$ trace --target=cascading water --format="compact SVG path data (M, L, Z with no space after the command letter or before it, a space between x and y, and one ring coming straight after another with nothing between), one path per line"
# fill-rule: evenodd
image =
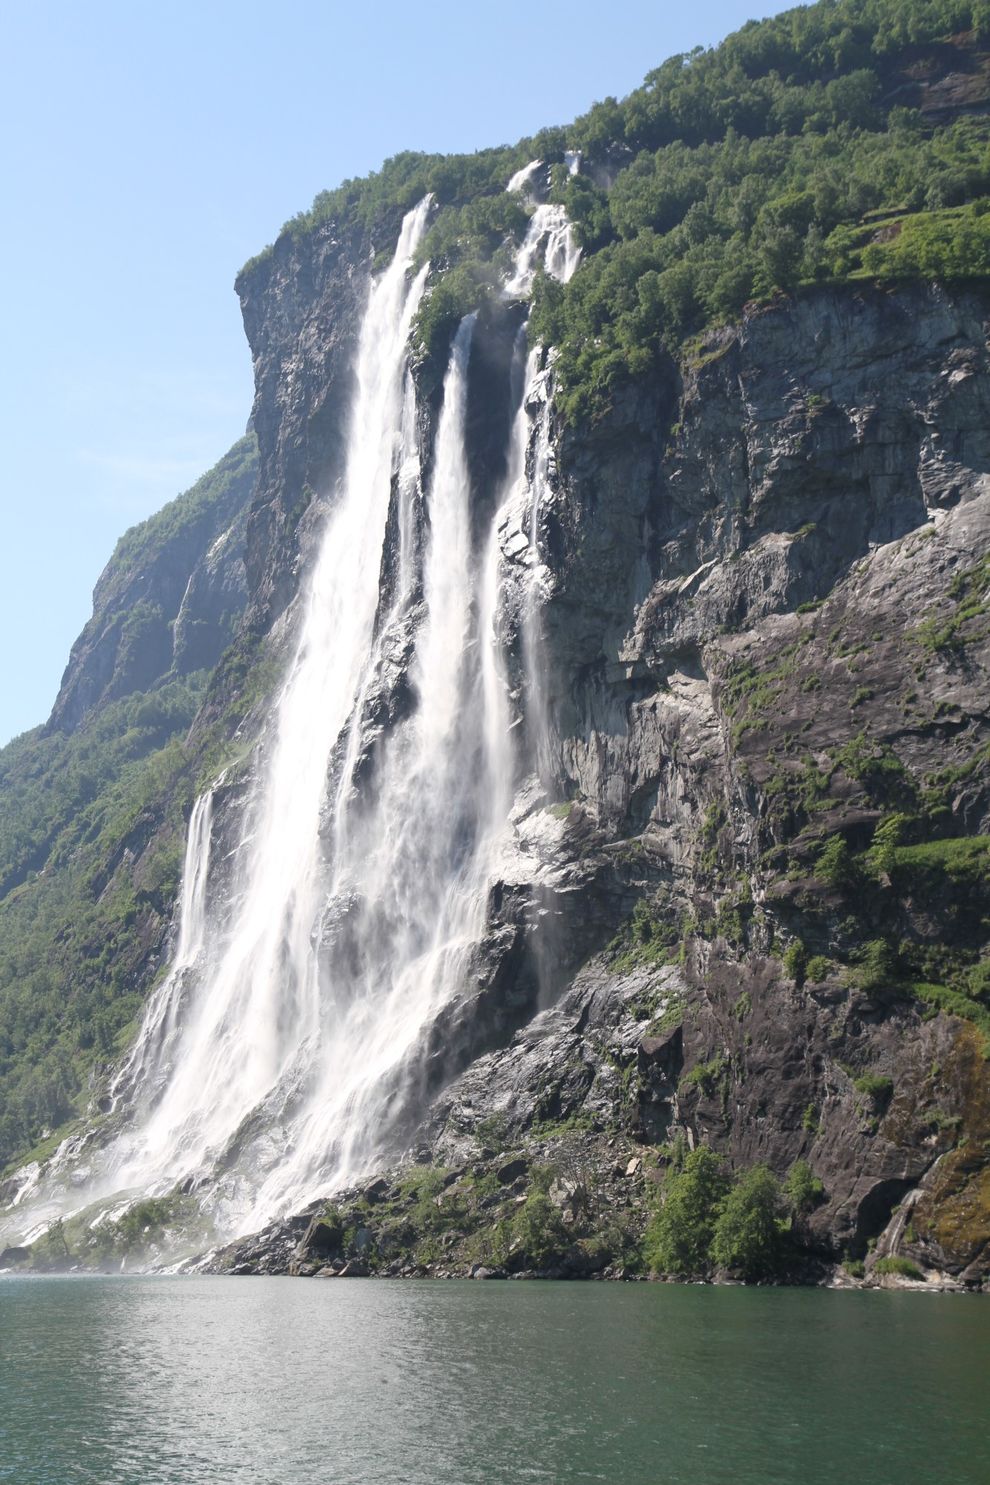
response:
M525 557L529 573L520 619L520 632L524 677L525 710L532 765L540 782L549 783L549 720L546 694L540 610L548 594L548 574L539 550L541 504L547 491L552 460L548 391L549 354L535 346L527 356L511 438L510 472L503 506L496 518L496 528L514 525L528 534ZM579 264L581 252L563 207L537 204L510 277L503 291L505 297L523 297L530 292L541 254L545 271L567 284ZM541 162L534 161L511 178L507 189L526 192ZM570 175L578 172L581 155L569 152L566 161Z
M525 355L525 325L518 341L518 398L505 485L488 533L475 541L466 446L468 369L476 317L466 317L455 338L444 386L429 489L421 490L416 401L407 350L410 327L424 291L428 268L411 269L427 223L429 200L406 216L393 262L370 291L356 359L356 392L342 483L300 608L296 650L262 748L224 900L211 903L208 887L214 790L198 799L190 821L177 952L172 969L149 1003L139 1038L113 1089L131 1122L73 1181L79 1195L54 1201L60 1211L128 1191L166 1191L182 1180L197 1189L224 1234L245 1231L364 1171L403 1111L412 1056L434 1018L462 989L485 925L489 893L505 845L517 767L500 616L504 532L510 507L523 507L532 572L539 570L537 543L545 414L529 411L541 355ZM537 206L505 294L524 298L541 259L550 273L568 278L578 259L562 208ZM528 686L534 697L535 604L527 601L522 619Z
M388 734L377 767L363 788L345 787L335 825L335 869L321 954L328 993L319 1066L288 1157L280 1161L259 1193L255 1216L299 1199L309 1189L359 1173L401 1103L403 1088L395 1076L436 1013L462 986L470 953L482 933L494 839L503 825L493 806L492 780L507 775L508 730L488 726L482 673L488 637L480 632L465 439L468 362L475 320L470 315L458 330L446 379L427 506L430 527L423 565L423 602L409 674L413 697L411 714Z
M211 787L195 801L189 823L183 867L179 911L179 938L172 966L164 982L149 1003L140 1034L130 1055L112 1083L111 1096L115 1102L130 1088L141 1086L149 1098L155 1094L155 1072L172 1064L176 1041L180 1031L182 1006L191 975L203 951L207 929L207 890L210 866L214 792Z
M525 239L514 266L514 271L503 291L505 298L525 298L530 292L538 265L542 262L547 271L562 282L568 281L577 266L581 252L574 242L573 230L563 207L558 205L542 204L537 206L530 221Z
M426 266L410 281L407 268L425 230L429 202L424 202L405 219L393 263L372 290L362 328L356 365L357 387L341 493L327 524L305 601L296 653L278 704L268 761L248 813L235 907L226 925L218 924L199 973L201 992L187 1010L180 1040L169 1060L164 1094L132 1138L116 1178L125 1186L164 1182L203 1168L221 1153L244 1119L270 1098L280 1102L306 1078L321 1020L319 976L311 938L322 907L321 813L331 753L352 712L363 681L379 603L381 557L391 498L392 477L402 446L403 392L409 330L426 282Z

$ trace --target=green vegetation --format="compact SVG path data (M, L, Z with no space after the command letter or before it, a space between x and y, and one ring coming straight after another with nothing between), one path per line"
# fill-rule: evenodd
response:
M787 947L784 953L782 961L785 972L800 988L804 983L807 970L808 958L807 951L801 939L794 939Z
M367 1272L461 1272L477 1263L515 1273L556 1270L583 1275L598 1272L614 1263L637 1270L642 1222L633 1208L615 1202L603 1189L602 1174L575 1164L573 1156L534 1164L516 1155L512 1179L507 1181L498 1161L455 1171L433 1166L416 1166L406 1169L388 1190L371 1192L325 1210L316 1251L310 1257L315 1267L333 1261L340 1267L357 1259Z
M824 844L815 863L815 874L828 885L840 891L845 891L855 887L858 880L858 874L855 863L846 841L840 835L832 835Z
M710 1255L716 1264L750 1281L771 1278L777 1273L781 1262L783 1238L780 1222L782 1202L779 1184L765 1165L757 1165L740 1176L727 1196L715 1223Z
M729 1186L721 1161L709 1148L701 1146L685 1156L682 1171L668 1176L664 1189L663 1201L648 1228L644 1244L644 1252L649 1265L658 1272L691 1277L704 1274L708 1270L716 1221Z
M728 1059L723 1054L717 1054L708 1061L695 1064L681 1079L679 1091L683 1093L696 1088L709 1097L717 1090L730 1071Z
M986 636L988 627L982 621L987 617L987 595L990 588L990 558L985 557L973 567L955 575L948 589L948 598L956 605L948 617L941 611L928 617L918 626L914 637L928 652L949 655L959 655L966 645ZM984 213L978 219L985 232L990 232L990 218ZM990 201L984 208L990 210Z
M822 1199L824 1190L822 1181L813 1175L811 1168L805 1160L798 1160L792 1167L784 1184L783 1193L793 1213L797 1216L804 1216L814 1208Z
M235 755L228 741L258 696L257 676L270 686L275 672L259 649L242 688L193 742L185 737L207 691L205 672L163 682L155 691L122 699L95 712L75 732L27 733L0 751L0 785L5 803L0 825L0 879L9 885L0 902L0 1170L80 1112L90 1077L122 1051L132 1033L148 984L148 943L160 943L177 896L189 808L198 789ZM237 755L247 753L251 737L238 740Z
M983 199L989 191L986 121L968 118L935 129L898 99L902 49L914 40L934 41L974 29L983 38L987 22L982 7L850 1L843 4L820 4L747 26L713 50L672 59L649 75L644 86L621 103L608 99L575 125L568 137L593 158L607 158L619 145L636 152L608 194L563 183L560 193L580 228L589 256L566 289L541 280L536 297L537 326L545 338L561 346L566 411L575 417L605 410L617 386L698 331L736 316L749 300L822 282L853 279L971 278L990 268L990 241Z
M900 842L908 822L907 817L900 813L893 813L884 819L877 825L870 848L866 854L865 863L868 869L877 877L889 876L896 864L896 849Z
M894 1275L917 1281L924 1281L924 1274L914 1261L896 1254L878 1259L874 1266L874 1273L881 1276Z
M910 985L911 994L932 1008L932 1012L939 1010L972 1022L978 1027L982 1034L986 1056L990 1059L990 1011L982 1002L971 997L964 992L947 985L914 980Z
M644 1036L651 1037L658 1037L675 1030L684 1024L686 1011L683 1001L675 995L666 1005L662 1012L651 1017L644 1030Z
M548 1170L534 1171L531 1189L511 1220L509 1232L510 1247L517 1247L525 1253L528 1261L534 1268L543 1269L558 1261L571 1245L571 1237L560 1210L552 1201L548 1193L551 1175Z
M894 885L917 893L928 893L938 889L946 880L954 889L979 888L990 878L990 837L970 836L928 841L921 844L893 848L889 870Z
M663 1187L661 1202L646 1230L643 1247L645 1260L655 1272L693 1278L709 1276L713 1268L724 1268L750 1282L777 1277L787 1259L785 1200L778 1181L765 1165L754 1166L731 1181L720 1159L705 1145L685 1155L679 1169L672 1165ZM787 1202L794 1211L808 1211L821 1196L822 1188L807 1168L794 1168L788 1183Z
M245 485L250 486L255 479L258 462L257 439L252 431L236 443L217 465L191 487L144 521L128 529L118 541L101 583L124 569L133 569L152 560L177 536L196 544L203 529L213 524L216 508L225 506L232 495L238 504L242 502Z
M655 915L654 905L641 898L635 905L631 917L609 945L611 970L616 973L626 973L638 967L651 965L662 966L676 958L676 947L681 937L678 926L668 922L662 922Z
M583 248L582 265L566 287L543 275L536 282L532 324L537 336L560 347L561 407L569 418L602 415L623 383L655 367L665 350L678 353L691 337L737 316L749 302L824 282L970 279L990 272L990 122L978 114L935 125L917 109L910 47L941 44L943 72L954 71L957 48L988 41L986 0L964 5L944 0L826 0L739 29L715 48L669 58L623 101L607 97L567 128L548 129L518 145L447 157L406 152L387 160L379 172L323 193L284 228L278 245L292 247L331 221L338 235L361 234L389 252L403 212L430 191L439 207L423 250L432 263L431 288L416 327L424 354L439 375L458 318L493 296L512 248L525 228L525 206L504 191L510 174L534 157L552 166L552 199L565 205ZM565 149L581 150L586 168L573 177L562 166ZM271 248L244 268L245 275L264 270ZM825 406L812 391L808 416ZM604 188L597 165L613 175Z
M854 1079L853 1084L855 1090L879 1103L888 1099L893 1092L894 1082L889 1076L867 1073Z
M127 1043L149 984L149 952L160 946L177 894L188 812L199 788L236 754L229 740L249 709L274 683L274 671L260 644L246 637L228 651L211 681L205 669L177 675L167 665L150 686L93 706L71 731L36 728L0 749L0 1170L35 1147L46 1153L54 1132L82 1111L84 1096L92 1098L101 1072ZM245 505L255 478L257 451L253 436L243 439L194 487L122 537L97 587L97 614L85 633L119 624L122 631L115 675L125 680L129 669L120 659L129 644L141 648L151 627L164 625L162 611L149 601L130 602L131 585L186 543L196 552ZM191 741L188 732L210 684L212 721ZM235 746L242 755L252 741L248 729Z
M861 987L868 992L874 992L886 989L896 983L898 977L897 958L896 951L889 941L882 939L875 939L867 942L860 952L860 967L857 978Z
M129 1260L143 1260L159 1254L195 1251L208 1241L209 1231L193 1198L172 1195L165 1197L139 1199L117 1218L105 1217L95 1223L85 1214L64 1221L57 1219L31 1247L31 1268L41 1271L59 1270L67 1267L102 1270L118 1268Z
M0 752L0 786L5 796L0 838L0 872L9 889L0 904L0 1167L74 1114L90 1067L114 1054L141 1004L135 977L142 957L141 931L170 910L177 888L183 848L183 815L191 800L187 754L181 741L204 694L205 674L166 684L157 692L112 703L74 733L27 733ZM121 868L127 845L148 844L139 874Z

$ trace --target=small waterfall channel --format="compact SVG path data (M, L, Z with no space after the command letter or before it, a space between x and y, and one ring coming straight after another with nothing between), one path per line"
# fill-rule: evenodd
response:
M477 316L464 318L452 343L427 486L423 489L408 336L427 284L428 264L413 270L433 206L429 197L407 214L391 265L372 284L359 338L344 474L298 606L295 651L261 743L226 889L211 893L215 785L196 801L189 824L175 961L149 1001L138 1037L111 1090L123 1127L103 1148L66 1148L42 1179L22 1188L24 1212L35 1224L92 1203L181 1188L198 1194L224 1237L247 1232L368 1170L408 1101L416 1050L438 1013L461 993L484 929L520 775L544 768L532 754L547 725L539 668L539 511L550 453L543 351L526 349L524 324L517 339L506 477L485 531L473 519L467 444L468 373ZM503 294L510 301L528 296L538 264L564 281L580 256L562 207L536 205ZM509 562L526 572L518 621L524 677L521 695L511 697L502 607ZM540 164L535 161L509 185L525 191Z

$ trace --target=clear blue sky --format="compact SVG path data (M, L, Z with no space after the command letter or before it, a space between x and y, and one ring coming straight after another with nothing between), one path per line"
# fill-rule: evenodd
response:
M626 94L667 55L716 41L750 17L783 8L767 0L698 0L687 6L620 0L475 3L337 0L204 0L154 5L132 0L34 0L6 6L0 34L0 122L3 224L0 240L4 351L0 365L2 544L0 548L0 742L47 717L72 641L89 615L92 588L120 533L193 482L243 431L251 406L251 368L231 281L242 262L274 238L283 222L344 177L365 173L399 150L463 151L514 140L548 124L565 123L602 96Z

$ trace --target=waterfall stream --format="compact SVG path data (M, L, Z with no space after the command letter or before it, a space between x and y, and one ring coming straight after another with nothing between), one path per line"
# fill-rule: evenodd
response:
M176 958L148 1004L136 1044L113 1084L113 1099L129 1122L70 1182L90 1202L116 1194L197 1189L224 1235L248 1231L367 1170L404 1109L413 1055L437 1014L463 990L484 928L519 771L534 765L518 753L501 612L507 525L522 532L529 586L521 617L526 737L541 735L546 722L538 671L539 504L546 479L549 427L545 398L533 400L545 370L520 329L513 370L515 408L504 484L487 531L475 531L467 453L468 372L477 316L468 314L455 335L444 385L428 488L423 490L408 335L427 283L427 266L412 270L432 209L429 197L405 217L394 259L370 289L356 356L354 397L344 470L298 610L295 652L261 744L224 893L209 891L215 788L196 800L188 830ZM536 206L503 295L524 299L540 262L560 280L571 275L579 257L562 207ZM510 183L522 190L539 161Z

